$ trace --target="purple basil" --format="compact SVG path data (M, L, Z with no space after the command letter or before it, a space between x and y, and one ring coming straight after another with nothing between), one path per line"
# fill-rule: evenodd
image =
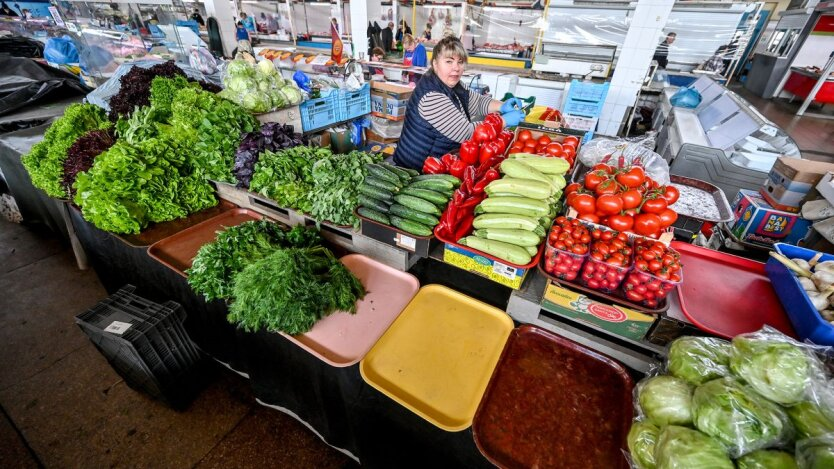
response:
M277 123L266 123L257 131L246 133L243 138L236 152L235 163L233 171L238 183L238 187L245 188L249 187L259 155L264 151L276 152L280 150L300 145L307 145L307 139L298 133L294 133L294 126Z
M63 184L71 199L75 193L73 185L78 174L87 171L93 166L94 160L97 156L107 150L114 144L116 140L112 130L93 130L84 134L75 141L70 147L67 152L67 156L64 162Z

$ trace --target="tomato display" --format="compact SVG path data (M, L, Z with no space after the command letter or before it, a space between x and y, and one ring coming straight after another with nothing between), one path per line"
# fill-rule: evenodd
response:
M631 266L632 260L632 250L629 239L625 233L605 230L594 230L591 235L593 242L590 247L590 257L582 270L581 281L587 287L607 293L616 291Z
M545 270L552 275L560 279L571 281L577 277L580 269L588 253L591 240L590 230L576 219L571 219L561 216L555 220L548 236L545 260Z
M628 300L652 308L656 308L660 300L664 299L682 280L682 273L679 253L660 242L647 240L637 240L634 246L634 270L629 273L623 285L623 292Z

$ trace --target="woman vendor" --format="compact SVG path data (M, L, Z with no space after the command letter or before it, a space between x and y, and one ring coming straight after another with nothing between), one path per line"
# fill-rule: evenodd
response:
M465 89L460 82L468 56L460 40L454 37L445 37L434 46L430 68L419 81L407 104L406 115L400 140L394 155L396 165L420 170L426 158L430 156L438 157L457 149L461 143L471 137L477 124L489 113L500 112L507 127L514 127L524 120L524 114L520 109L523 103L516 98L501 102Z

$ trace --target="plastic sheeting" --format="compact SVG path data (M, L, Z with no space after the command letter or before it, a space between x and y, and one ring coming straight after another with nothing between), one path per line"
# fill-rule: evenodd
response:
M31 59L12 57L0 57L0 68L3 72L0 76L0 116L9 114L17 110L33 104L45 98L68 97L75 95L82 96L91 90L80 81L78 77L67 72L41 64Z

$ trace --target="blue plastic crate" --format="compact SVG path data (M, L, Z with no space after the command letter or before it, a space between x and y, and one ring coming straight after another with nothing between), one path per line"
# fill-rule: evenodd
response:
M340 90L338 99L339 115L339 120L343 121L352 119L366 115L371 112L370 84L366 83L358 90L351 91L347 90Z
M669 74L671 75L667 75L667 79L668 83L672 86L682 87L686 87L692 84L696 79L696 77L691 76L673 75Z
M339 121L339 111L337 103L338 92L332 91L329 94L320 98L308 100L299 105L299 109L301 116L302 126L303 132L308 132L329 126Z
M834 326L827 322L813 306L795 275L774 258L770 258L765 266L765 270L800 340L808 340L821 345L834 345ZM797 258L809 260L816 255L817 251L781 243L777 243L773 246L777 252L790 259ZM824 253L820 261L834 260L834 255Z

